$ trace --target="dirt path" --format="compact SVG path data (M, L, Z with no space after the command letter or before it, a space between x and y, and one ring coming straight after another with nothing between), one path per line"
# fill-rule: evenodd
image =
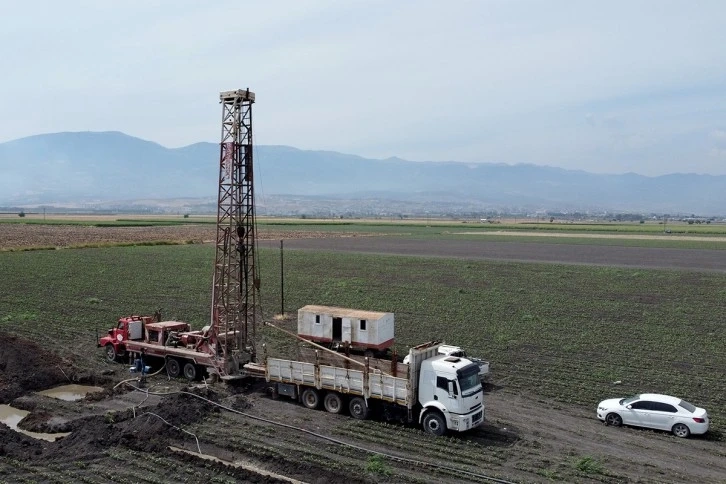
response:
M439 239L418 239L398 237L376 237L358 238L295 239L285 243L286 249L292 249L406 255L429 257L455 257L459 258L593 265L647 268L655 268L726 272L726 250L689 249L680 249L602 245L587 245L514 242L495 242L483 240ZM274 241L260 241L260 247L275 248Z
M368 253L501 260L574 264L587 264L629 267L660 268L726 272L726 252L722 250L651 248L608 245L553 244L545 242L547 238L566 237L566 234L535 233L503 231L493 233L501 235L541 237L543 242L495 242L483 240L437 239L418 239L395 236L380 237L370 233L361 234L309 231L272 231L260 230L258 247L279 249L279 240L284 239L286 249L361 252ZM211 243L215 236L215 227L209 224L141 227L101 227L72 225L48 225L2 224L0 228L0 251L31 247L42 248L165 241L175 243ZM578 237L610 239L644 238L653 237L644 235L578 234ZM685 237L678 239L707 240L722 240L719 238Z
M514 392L500 391L487 396L489 422L514 430L522 441L516 445L533 458L537 456L549 456L553 462L550 468L557 474L565 474L567 465L573 466L586 457L591 457L602 463L603 475L617 479L653 482L722 482L726 479L726 446L722 443L699 438L679 439L665 432L633 428L614 428L603 425L595 416L595 408L585 409Z
M503 230L497 231L490 231L476 231L452 232L453 235L499 235L514 236L537 237L570 238L574 237L581 238L608 239L654 240L663 240L665 235L629 234L611 234L589 233L569 233L536 231L531 232L523 231L507 231ZM676 240L697 241L709 241L726 242L726 237L710 236L690 236L678 235Z

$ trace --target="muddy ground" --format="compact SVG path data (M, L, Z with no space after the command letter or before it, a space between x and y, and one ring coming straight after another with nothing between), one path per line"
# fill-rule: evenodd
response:
M273 400L263 382L248 381L236 386L191 384L161 374L149 377L143 388L130 376L124 364L103 364L96 373L77 373L71 358L65 360L43 350L33 342L0 333L0 401L31 412L19 427L40 432L72 432L54 443L31 439L0 424L0 482L42 481L129 482L287 482L291 479L306 482L485 482L484 475L514 482L543 482L560 479L569 482L724 482L726 478L726 445L705 438L678 439L664 432L603 426L593 417L594 410L571 406L508 390L504 381L486 383L487 420L483 427L462 435L445 438L428 437L415 427L374 421L360 422L345 416L309 410L283 396ZM104 386L105 391L78 402L62 402L34 392L70 381ZM423 463L371 458L372 450ZM172 450L172 447L222 459L227 464ZM459 470L426 467L424 463L445 465Z

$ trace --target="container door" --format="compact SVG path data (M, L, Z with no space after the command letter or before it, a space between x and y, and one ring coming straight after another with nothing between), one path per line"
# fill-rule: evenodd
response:
M338 342L342 340L342 318L336 317L332 317L332 340Z
M351 326L351 319L347 318L343 320L342 325L342 341L345 342L351 343L352 341Z

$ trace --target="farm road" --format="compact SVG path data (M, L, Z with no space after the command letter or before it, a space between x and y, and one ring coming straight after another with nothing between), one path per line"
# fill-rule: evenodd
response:
M429 240L392 237L370 237L315 238L284 240L284 248L291 249L369 253L437 257L450 257L472 259L504 260L522 262L534 262L650 268L726 272L726 250L686 249L592 245L508 242L497 242L481 240ZM267 248L279 248L279 240L261 240L258 245Z

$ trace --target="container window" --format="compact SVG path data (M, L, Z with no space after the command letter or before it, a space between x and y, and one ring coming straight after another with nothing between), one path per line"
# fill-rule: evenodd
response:
M320 315L316 315L315 318L315 322L316 324L320 324L321 320L320 322Z
M362 331L366 331L367 321L363 319L361 320L360 321L360 330Z

